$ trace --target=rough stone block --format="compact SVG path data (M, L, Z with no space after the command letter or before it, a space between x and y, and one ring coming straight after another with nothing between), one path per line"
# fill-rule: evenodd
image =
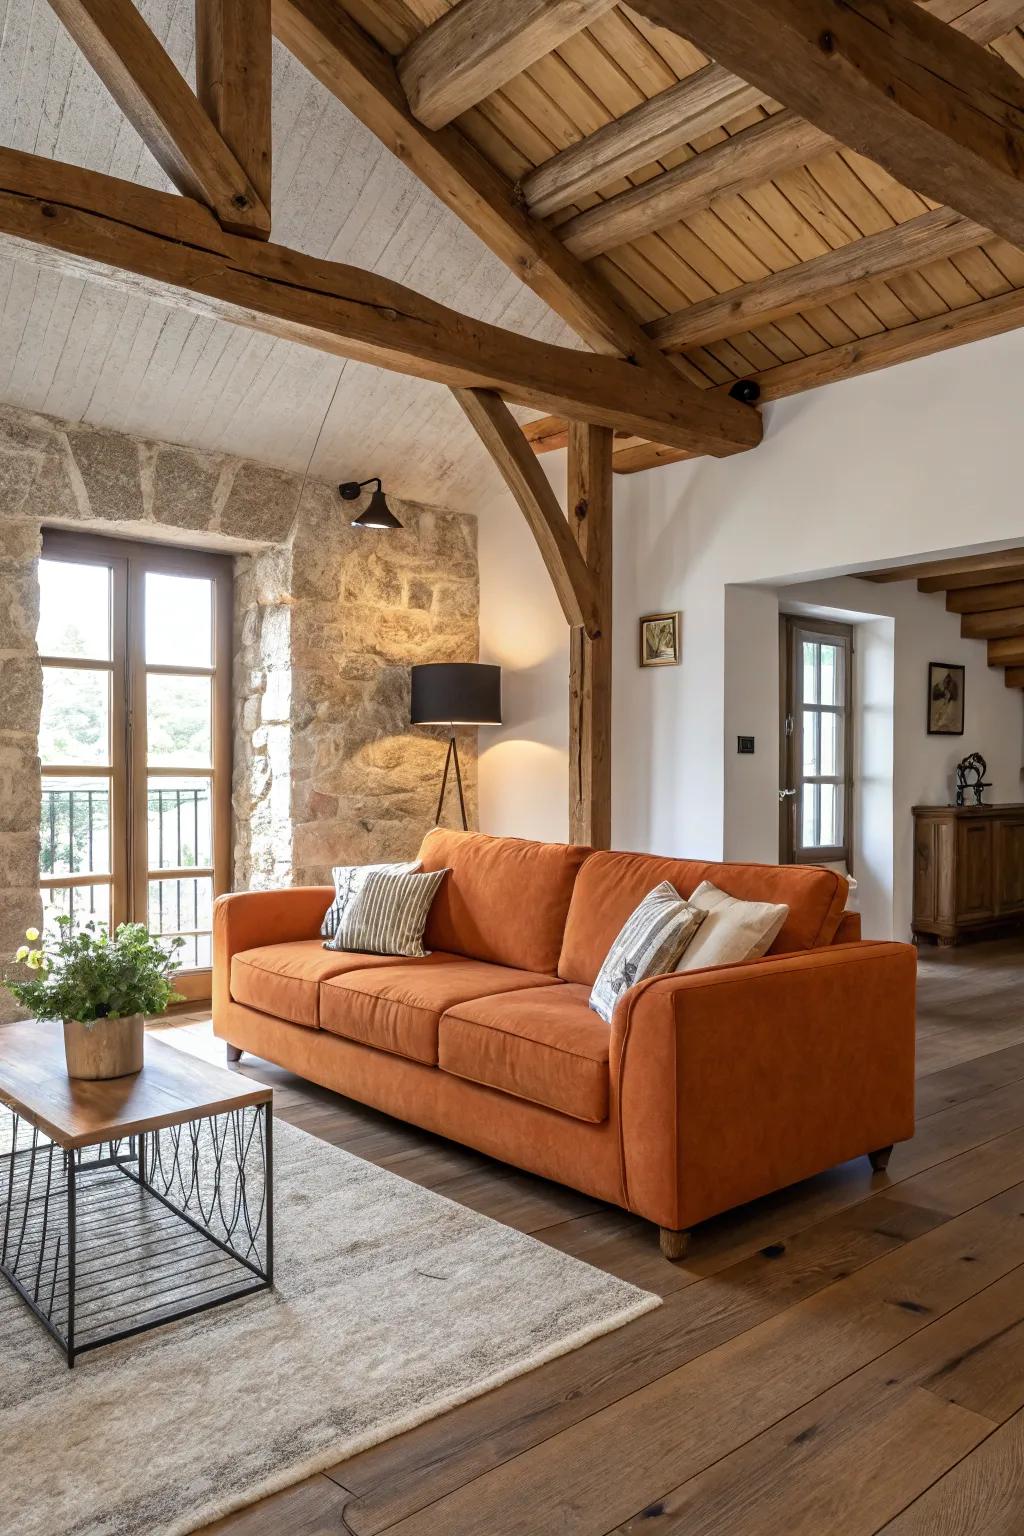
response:
M215 496L224 460L175 446L158 446L153 471L153 513L158 523L188 530L205 531L213 526L215 511Z

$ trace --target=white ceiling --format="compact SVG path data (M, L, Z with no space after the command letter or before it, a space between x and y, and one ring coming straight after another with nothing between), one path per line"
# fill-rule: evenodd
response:
M34 266L30 260L0 261L0 401L74 420L243 455L299 471L305 467L336 383L341 381L311 468L330 479L381 474L396 494L472 510L483 482L492 487L492 467L445 388L325 354ZM564 325L287 52L274 43L273 239L301 251L369 268L472 315L527 335L574 345ZM0 144L169 190L164 175L44 0L0 0ZM194 83L194 0L141 0L140 9L186 77Z

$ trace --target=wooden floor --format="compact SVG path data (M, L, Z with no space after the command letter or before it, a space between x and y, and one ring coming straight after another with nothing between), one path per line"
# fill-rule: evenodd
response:
M663 1308L488 1395L209 1528L236 1536L623 1536L639 1532L708 1536L1020 1536L1024 1531L1024 941L1001 942L921 955L918 1135L895 1151L887 1175L872 1177L865 1158L699 1228L684 1265L661 1259L655 1229L627 1215L424 1134L246 1057L241 1069L275 1086L278 1113L314 1134L665 1296ZM206 1022L191 1017L177 1027L177 1043L221 1057Z

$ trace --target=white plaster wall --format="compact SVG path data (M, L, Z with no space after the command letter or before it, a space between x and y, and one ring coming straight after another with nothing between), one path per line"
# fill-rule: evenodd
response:
M616 845L715 857L749 846L742 827L731 827L741 769L727 765L726 738L741 729L743 687L735 696L735 644L730 640L730 691L726 689L726 588L818 578L898 560L1024 541L1019 387L1024 377L1024 333L1018 332L796 397L765 408L766 439L759 449L724 460L702 459L616 480L616 641L613 839ZM564 823L567 714L564 705L567 671L564 625L552 595L535 590L546 581L519 512L506 498L481 511L481 624L484 653L512 667L517 644L523 646L528 672L523 717L513 714L516 685L507 670L507 723L499 740L481 742L482 824L489 829L547 836ZM635 624L640 612L676 608L683 610L682 666L642 671L636 665ZM766 610L743 641L754 657L765 640ZM563 452L542 461L554 480L565 474ZM521 744L513 761L505 746L517 738ZM1008 709L1020 712L1019 696L1008 694ZM1019 750L1019 725L1010 733Z

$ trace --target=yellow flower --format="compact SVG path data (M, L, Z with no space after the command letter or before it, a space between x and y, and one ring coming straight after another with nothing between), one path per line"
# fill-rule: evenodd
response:
M37 941L40 937L40 933L38 929L34 927L31 927L26 930L26 938L31 942Z
M27 945L23 945L16 951L15 958L18 961L25 961L29 953L29 949Z
M43 961L43 955L41 950L32 950L27 954L25 962L29 968L36 970L40 969Z

